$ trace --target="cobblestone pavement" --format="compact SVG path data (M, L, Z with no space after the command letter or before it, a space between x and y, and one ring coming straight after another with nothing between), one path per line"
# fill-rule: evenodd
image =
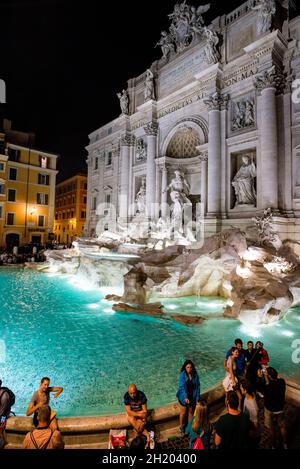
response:
M287 445L289 449L300 449L300 407L291 404L287 404L285 410L285 415L287 431ZM189 449L189 437L185 435L181 437L174 436L165 441L161 442L158 446L162 449L168 450L179 449ZM258 399L259 415L259 420L262 430L261 438L259 446L260 449L267 449L271 448L271 444L268 431L264 426L264 406L263 399ZM214 435L212 435L211 444L212 449L214 446ZM280 449L280 445L278 443L278 449Z

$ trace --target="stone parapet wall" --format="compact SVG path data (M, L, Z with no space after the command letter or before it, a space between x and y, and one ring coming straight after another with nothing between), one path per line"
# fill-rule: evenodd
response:
M66 449L107 449L108 443L109 430L123 428L128 430L129 439L132 435L125 414L118 414L109 416L77 417L63 418L59 419L58 423L64 439ZM170 436L179 435L179 403L172 403L165 406L149 411L151 421L160 441L166 441ZM24 438L25 434L32 429L32 419L29 417L12 417L8 419L6 431L6 438L7 442L6 449L20 449ZM209 418L214 423L224 411L224 402L225 394L222 386L219 385L202 394L201 399L207 401L209 409ZM300 379L294 381L285 377L287 385L286 397L287 401L297 406L300 406Z

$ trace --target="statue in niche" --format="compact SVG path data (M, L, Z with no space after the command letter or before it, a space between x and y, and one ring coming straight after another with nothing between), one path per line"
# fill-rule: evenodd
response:
M142 161L146 159L146 155L147 149L146 145L143 139L144 138L139 138L136 143L136 161L138 162Z
M144 93L144 99L145 103L146 101L155 99L154 92L154 76L151 70L149 68L146 72L145 86Z
M161 38L158 42L155 47L156 47L159 45L161 46L162 54L163 54L162 58L165 59L167 58L170 53L174 53L175 51L175 49L171 35L166 32L167 31L162 31L161 34Z
M255 125L255 117L254 100L246 99L232 104L236 107L233 108L232 129L233 131L243 129Z
M141 186L136 196L135 203L136 201L137 207L137 211L140 215L141 214L145 213L146 209L146 179L147 178L143 177Z
M123 115L128 115L129 113L129 98L127 90L123 89L122 92L123 93L117 93L117 95L120 101L120 105L121 109Z
M251 8L254 10L258 10L258 18L257 31L259 35L270 31L272 24L272 19L276 12L276 4L275 0L261 0L259 4Z
M184 176L179 169L174 171L175 177L171 181L171 182L163 193L164 193L170 190L170 196L173 203L172 208L172 225L175 231L179 233L183 232L182 220L184 205L193 205L189 199L190 187Z
M255 165L250 156L246 155L242 157L242 164L232 181L232 186L234 187L236 198L236 205L256 205L256 194L254 181L256 176L256 169Z
M209 64L213 64L217 63L220 59L220 54L217 48L217 46L219 42L219 38L216 32L209 29L210 28L204 27L203 30L203 34L206 39L206 44L204 50L204 58L205 62Z

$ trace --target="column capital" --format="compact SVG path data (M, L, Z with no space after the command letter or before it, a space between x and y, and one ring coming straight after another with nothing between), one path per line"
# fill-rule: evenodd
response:
M144 130L147 136L157 136L159 127L157 122L153 121L151 121L144 126Z
M208 150L204 150L206 151L202 151L199 155L200 162L207 162L208 160Z
M260 94L264 90L269 88L273 88L280 93L283 91L286 86L286 79L285 75L277 71L274 64L272 67L259 74L256 75L254 79L254 85Z
M127 133L121 137L120 144L122 146L134 146L135 144L135 140L136 140L134 135Z
M227 110L230 98L229 94L221 94L220 92L216 92L204 99L204 102L208 108L209 111L218 110L218 111L223 110Z

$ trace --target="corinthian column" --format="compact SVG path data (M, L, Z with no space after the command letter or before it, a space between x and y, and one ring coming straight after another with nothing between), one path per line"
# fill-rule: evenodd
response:
M207 169L208 155L208 151L204 151L200 154L201 168L201 202L203 205L203 209L204 215L206 215L207 209Z
M207 193L207 211L208 216L215 217L220 215L221 211L221 134L221 110L227 107L229 96L227 95L222 95L218 93L215 93L208 98L204 100L205 104L208 106L209 114L209 131L208 154L208 170Z
M261 152L258 164L259 177L258 180L258 207L262 209L271 208L278 209L278 139L276 95L276 91L281 88L284 81L284 77L276 72L275 66L274 66L262 74L255 77L255 85L260 95L259 101L260 107L261 124L260 131L260 140Z
M146 186L146 199L147 211L148 215L152 218L155 216L154 209L156 189L156 169L155 164L157 141L158 127L157 123L152 121L145 126L144 129L147 136L147 163Z
M158 165L156 165L156 187L155 204L156 202L155 209L155 218L158 219L159 217L160 206L161 194L161 178L160 169Z
M125 134L121 139L120 143L121 147L121 171L120 182L119 205L119 215L121 219L126 220L128 216L128 202L129 180L130 154L130 147L134 145L135 141L135 137L129 134Z
M161 208L162 218L165 218L168 214L167 197L168 197L167 193L168 179L168 171L166 167L164 166L162 169L162 190L161 203L162 201Z

